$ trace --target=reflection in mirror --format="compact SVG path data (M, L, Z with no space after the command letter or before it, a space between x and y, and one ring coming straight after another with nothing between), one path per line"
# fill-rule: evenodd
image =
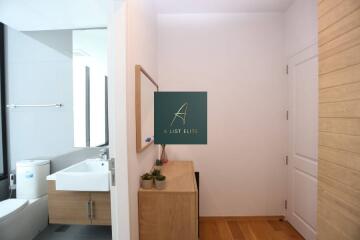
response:
M9 26L5 26L5 66L6 106L8 158L8 170L15 171L16 162L27 159L50 159L57 170L79 161L84 157L98 157L97 151L77 149L79 147L106 146L108 141L107 126L107 46L106 29L22 31L18 31ZM82 150L83 154L74 154L69 157L69 153Z
M37 1L22 5L17 1L8 0L0 3L1 20L5 23L3 35L0 23L0 83L4 81L5 88L0 84L0 110L5 118L0 117L0 125L2 132L7 136L0 140L0 212L9 213L0 224L0 239L57 239L59 229L65 226L59 224L66 224L67 236L86 228L87 234L83 234L86 239L95 234L102 239L112 239L111 232L110 176L108 157L107 90L107 15L109 5L103 2L73 1L69 4L51 1ZM69 194L56 190L61 181L58 173L70 167L72 169L70 183L75 194ZM104 190L90 196L90 192L84 193L88 184L75 186L75 182L83 182L84 173L90 179L96 178L103 183L102 187L94 190ZM101 214L96 206L101 201ZM74 209L75 215L71 215L68 209ZM93 225L105 225L100 230ZM89 226L77 226L80 222ZM60 195L65 196L66 205ZM93 170L98 170L101 165L101 173ZM87 197L79 199L79 195ZM75 169L74 165L81 166Z
M92 29L88 30L73 30L73 81L74 135L74 147L91 147L107 145L108 141L107 100L107 36L106 29Z

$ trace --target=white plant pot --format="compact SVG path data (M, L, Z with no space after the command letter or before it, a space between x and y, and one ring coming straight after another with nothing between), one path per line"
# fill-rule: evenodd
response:
M151 189L153 186L153 179L149 180L143 180L141 181L141 185L143 189Z
M155 179L155 185L156 189L157 189L161 190L165 188L166 184L166 180L164 180L160 181Z

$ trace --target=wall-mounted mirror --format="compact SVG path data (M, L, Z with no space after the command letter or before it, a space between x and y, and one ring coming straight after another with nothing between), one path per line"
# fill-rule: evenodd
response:
M36 199L14 220L22 222L19 231L0 231L0 239L49 239L56 238L56 231L51 230L57 225L48 226L48 224L66 224L74 231L79 231L78 223L93 225L105 225L101 230L102 239L112 239L111 216L110 180L108 143L107 90L107 30L104 24L98 24L94 21L89 22L90 18L96 19L103 14L106 22L107 10L102 13L100 4L94 11L78 7L86 3L72 4L63 8L61 4L31 3L31 10L28 5L22 9L19 4L12 5L12 1L7 1L5 9L11 9L8 13L1 11L8 25L0 29L0 104L1 110L0 125L2 131L8 137L0 139L0 201L6 199L12 205L13 198ZM86 189L82 175L77 173L68 175L60 181L55 173L76 164L83 167L72 168L76 172L91 170L101 171L102 188ZM66 203L57 204L58 194L65 194L59 190L74 191L75 197ZM101 201L102 215L89 214ZM77 199L75 193L88 191L87 198ZM69 213L63 214L63 209L80 209L76 215ZM72 183L65 189L59 188L58 183L62 181ZM94 198L89 199L91 189L96 192L96 203ZM94 229L84 238L88 238L99 230ZM32 221L22 221L20 220L33 218L34 213L37 217ZM1 126L4 116L6 116L6 127ZM97 167L89 170L89 165ZM89 180L92 173L88 171ZM27 22L33 23L32 28ZM0 229L6 229L5 225ZM17 209L7 209L12 211Z
M154 92L158 91L159 89L158 85L155 81L140 65L135 65L135 93L136 115L136 148L137 152L141 152L153 143L154 137Z
M73 98L74 120L74 147L92 147L108 145L108 119L107 108L108 104L107 79L107 33L106 29L91 29L87 30L76 30L72 31L73 44L72 48L73 70Z
M10 169L15 169L15 163L21 160L42 157L53 159L58 156L79 150L78 148L105 146L108 142L107 91L107 28L66 30L20 31L5 25L6 78L6 101L8 154ZM52 161L53 166L56 166L56 161Z

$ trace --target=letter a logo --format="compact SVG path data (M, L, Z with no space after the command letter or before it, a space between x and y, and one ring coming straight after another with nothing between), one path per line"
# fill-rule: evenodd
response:
M170 125L171 126L172 126L174 122L177 119L175 118L180 118L182 121L184 126L186 123L186 118L188 103L184 103L179 109L175 114L174 112L174 117Z

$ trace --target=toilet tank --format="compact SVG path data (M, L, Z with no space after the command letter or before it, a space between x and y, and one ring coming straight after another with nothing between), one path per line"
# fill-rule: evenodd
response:
M47 183L46 178L50 173L50 160L24 160L16 163L16 197L20 199L31 199L38 198L42 196L47 194Z

